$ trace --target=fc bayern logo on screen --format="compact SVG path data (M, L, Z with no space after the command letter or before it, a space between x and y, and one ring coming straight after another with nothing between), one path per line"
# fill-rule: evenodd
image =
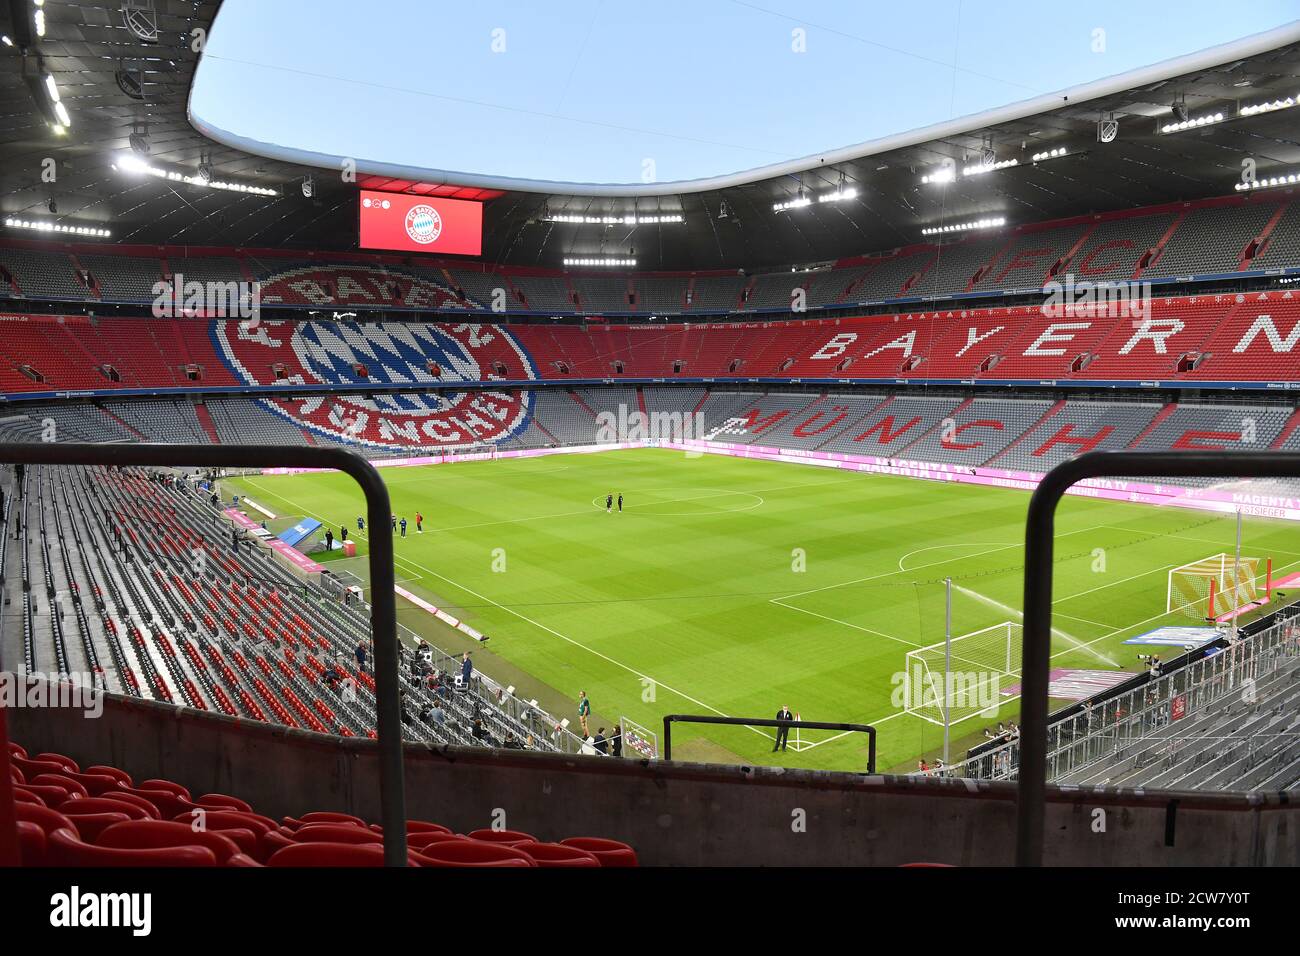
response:
M421 244L428 244L436 241L442 230L442 220L440 215L432 206L425 204L419 204L410 209L405 218L405 228L408 235L414 242Z

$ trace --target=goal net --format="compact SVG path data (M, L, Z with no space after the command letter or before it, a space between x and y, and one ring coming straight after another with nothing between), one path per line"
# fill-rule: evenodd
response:
M1260 597L1263 583L1260 578L1261 559L1243 556L1239 559L1224 552L1172 569L1168 575L1166 614L1176 612L1197 620L1216 618L1255 601Z
M643 726L623 716L620 723L623 745L622 752L624 757L633 758L657 759L659 750L657 735Z
M952 638L950 650L947 641L909 651L906 656L906 670L902 684L905 711L935 724L944 725L946 712L948 724L954 724L982 714L993 714L1000 704L1015 699L1016 695L1003 696L1003 688L1019 683L1022 647L1022 626L1016 622L1005 622Z

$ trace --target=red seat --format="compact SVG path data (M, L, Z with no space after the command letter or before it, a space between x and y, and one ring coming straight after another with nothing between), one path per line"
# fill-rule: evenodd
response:
M47 785L58 786L71 793L76 793L83 797L91 796L85 786L76 780L68 776L63 770L56 772L41 773L30 778L30 783L34 785Z
M66 770L76 773L80 771L78 764L71 758L61 754L47 752L43 752L35 755L33 759L40 761L44 761L57 763Z
M206 830L196 830L183 824L169 821L147 820L114 824L103 831L94 844L100 847L123 849L152 849L191 846L207 847L213 854L219 864L226 864L230 858L242 852L239 846L226 835Z
M451 841L462 841L469 838L461 835L448 832L434 831L423 831L408 834L407 843L409 848L419 850L439 843Z
M56 809L64 803L72 799L81 799L80 794L72 793L60 786L50 785L14 784L14 792L24 792L38 797L45 805Z
M218 862L212 850L204 846L189 846L145 849L126 849L103 847L81 842L71 831L59 830L48 836L47 860L51 866L84 867L188 867L215 866Z
M515 846L525 843L538 843L537 838L524 832L504 829L500 830L486 828L472 831L468 834L469 838L485 842L503 844L509 846Z
M253 815L237 815L235 811L217 811L203 812L198 819L194 819L194 811L178 815L172 822L192 830L215 832L235 842L241 852L258 861L264 860L265 856L261 839L263 833L272 828L263 828L260 821Z
M280 850L293 845L298 845L294 837L294 831L281 827L262 833L259 838L260 848L259 858L268 862L273 855Z
M421 865L435 867L531 867L538 865L528 854L503 843L492 843L471 839L444 841L428 845L423 850L411 852L412 857Z
M147 819L153 817L148 811L134 802L124 799L119 799L107 797L88 797L74 802L69 802L59 809L67 815L84 815L94 813L124 813L133 819Z
M406 829L408 834L419 832L437 832L448 833L452 832L449 828L440 824L425 821L413 820L406 820Z
M64 814L47 807L31 804L21 804L15 806L15 816L17 820L37 823L48 834L58 829L70 829L74 834L79 832L75 822Z
M171 819L181 812L193 809L195 805L188 800L168 790L118 786L119 792L124 792L136 795L146 800L156 808L162 818Z
M16 821L16 829L19 851L19 864L26 866L44 866L47 856L47 836L44 830L37 823L20 819Z
M65 767L53 761L39 761L16 755L11 754L10 758L11 764L21 770L29 782L35 776L44 773L60 773L64 771Z
M86 795L93 796L101 796L106 790L115 789L121 784L116 777L105 774L93 773L81 773L70 771L65 771L60 774L53 775L76 782L86 791Z
M116 789L102 794L103 798L130 804L137 807L145 813L147 817L156 820L162 818L156 806L148 800L133 793L120 789Z
M274 867L383 867L384 855L382 846L375 844L362 845L333 843L302 843L287 846L277 851L268 861L268 865Z
M189 810L175 816L172 820L193 826L199 820L203 821L200 825L212 829L242 828L251 830L258 836L277 829L277 825L271 820L255 813L232 810L213 810L201 807L196 810Z
M360 827L349 824L327 823L308 823L296 831L291 838L294 842L303 843L307 842L346 843L360 845L378 843L382 844L384 838L367 827Z
M84 769L83 773L112 776L125 786L129 787L133 785L131 776L125 772L117 768L104 765L94 765Z
M604 867L630 867L638 865L636 853L630 846L619 841L609 839L592 837L573 837L561 841L562 845L574 847L592 853Z
M533 843L518 845L517 849L531 857L539 867L572 867L599 868L601 864L594 854L579 848L556 843Z
M302 815L300 819L301 824L316 823L345 823L366 826L366 822L353 815L338 812L324 811L314 811Z
M252 808L248 803L235 797L217 793L209 793L200 797L197 802L199 806L207 808L218 808L234 810L245 812L251 812Z
M103 830L112 825L132 819L126 812L99 812L74 815L69 817L75 825L77 831L86 839L93 842Z
M191 796L189 790L183 786L174 782L163 779L148 779L138 783L138 788L144 790L163 790L168 791L187 801L191 801Z

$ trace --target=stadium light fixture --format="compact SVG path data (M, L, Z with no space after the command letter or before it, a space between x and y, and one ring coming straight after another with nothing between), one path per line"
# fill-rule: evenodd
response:
M994 217L936 227L930 227L922 229L922 235L936 235L976 229L996 228L1005 225L1005 217Z
M774 204L772 209L776 212L784 211L789 209L806 207L812 203L805 195L788 201Z
M6 46L13 47L14 44L11 38L6 34L0 34L0 43L2 43Z
M1300 184L1300 173L1291 172L1268 177L1261 177L1248 181L1238 181L1234 187L1238 192Z
M4 221L4 225L9 228L98 238L111 238L111 232L103 228L64 223L56 223L39 220L30 220L14 217L7 217Z
M800 184L797 196L793 199L773 204L773 211L778 212L795 208L801 208L810 205L812 201L806 194L802 184Z
M922 184L935 183L949 183L954 181L956 177L955 166L944 166L934 172L922 176L921 181Z
M857 196L857 189L847 185L845 179L841 177L839 186L835 190L818 195L816 199L817 203L837 202L851 200ZM794 199L773 204L774 213L790 209L807 207L813 204L813 199L806 194L801 187L798 196Z
M818 201L822 203L829 202L837 202L850 200L856 197L857 193L855 187L842 186L833 192L823 194L818 197Z
M1019 165L1019 160L1014 158L987 164L982 163L969 165L962 170L963 176L975 176L982 175L1002 169L1014 167Z
M134 154L126 153L119 156L112 165L115 170L129 174L148 175L172 182L180 182L190 185L220 190L266 196L278 196L280 192L271 188L248 184L214 180L206 181L198 175L191 175L153 165Z
M565 258L563 262L564 266L589 267L635 267L637 260L633 258L594 257L596 258Z
M46 32L46 24L45 11L43 10L44 0L33 0L35 8L33 19L35 31L38 37L44 37Z
M1294 107L1300 99L1296 97L1287 97L1285 98L1242 106L1237 113L1241 118Z
M1036 163L1048 160L1062 157L1068 155L1068 150L1064 147L1060 147L1049 150L1033 154L1031 158L1032 162Z
M623 216L610 215L606 216L593 216L570 214L545 215L542 221L548 222L616 226L632 226L654 224L672 224L684 222L684 216L677 214L643 215L631 214Z
M1221 122L1226 118L1222 112L1208 114L1194 118L1189 117L1178 122L1164 124L1159 131L1163 134L1175 133L1190 129L1201 128Z

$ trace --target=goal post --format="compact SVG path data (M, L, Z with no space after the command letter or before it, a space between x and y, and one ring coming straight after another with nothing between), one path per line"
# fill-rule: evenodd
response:
M657 759L659 754L659 746L657 734L623 715L619 726L622 737L622 752L625 757L652 759Z
M1007 621L927 646L909 651L906 656L904 674L895 678L895 695L902 691L904 711L936 725L952 724L995 711L1000 704L1014 700L1016 695L1003 696L1003 688L1020 681L1023 627L1017 622Z
M1168 572L1166 614L1178 613L1197 620L1215 619L1256 601L1271 588L1271 560L1220 553L1172 569ZM1268 569L1261 578L1261 568Z

